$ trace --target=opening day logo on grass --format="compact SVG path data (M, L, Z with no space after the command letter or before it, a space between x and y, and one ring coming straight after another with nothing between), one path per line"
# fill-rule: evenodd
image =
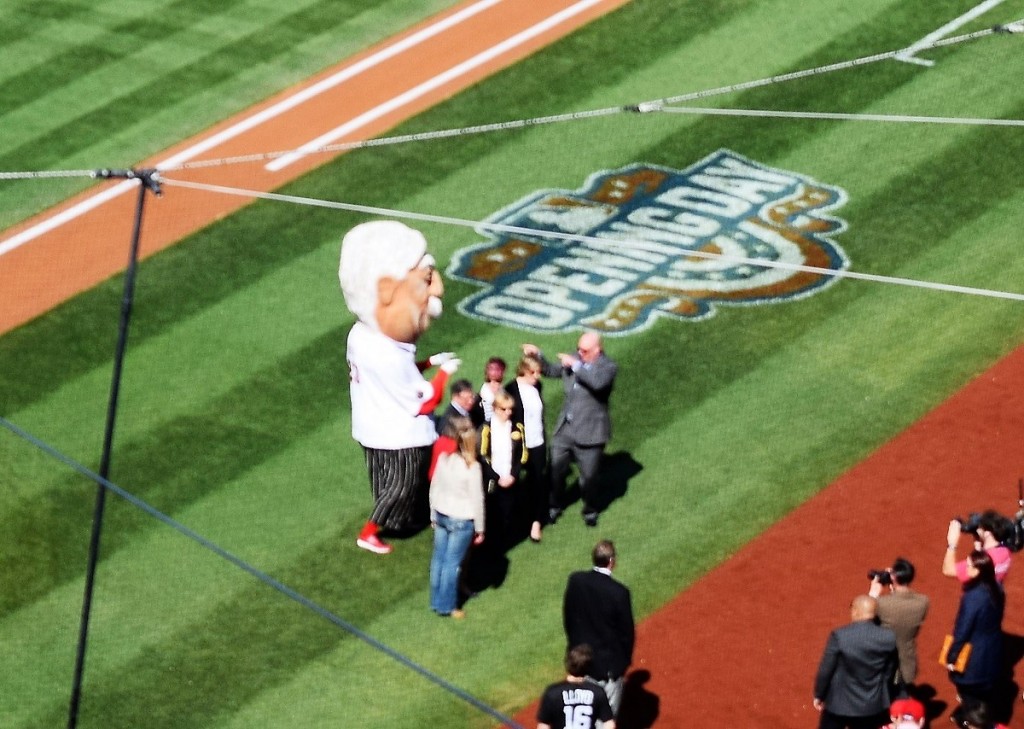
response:
M591 175L577 191L549 190L535 192L488 218L478 231L490 240L456 252L447 275L486 287L458 304L459 311L477 319L530 331L561 332L585 328L622 336L647 328L661 315L695 322L715 315L716 304L747 305L788 301L813 294L831 284L836 277L795 267L842 270L850 265L846 254L830 238L846 229L846 222L828 213L846 203L846 191L793 172L771 168L723 148L682 171L643 163ZM757 265L758 261L773 262L773 267Z

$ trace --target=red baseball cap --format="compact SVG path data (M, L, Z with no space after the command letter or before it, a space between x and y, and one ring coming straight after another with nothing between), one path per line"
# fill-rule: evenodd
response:
M900 719L909 718L918 722L925 718L925 709L922 703L912 698L898 699L890 706L890 716L896 719Z

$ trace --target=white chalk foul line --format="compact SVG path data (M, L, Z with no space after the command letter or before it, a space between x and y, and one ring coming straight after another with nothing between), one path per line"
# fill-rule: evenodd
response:
M466 74L597 4L604 0L583 0L557 13L527 29L404 93L352 119L307 143L292 153L283 155L265 166L268 171L278 171L307 155L322 149L338 139L367 125L393 111L411 103L419 98L453 80Z
M481 0L456 13L440 20L346 68L219 132L158 163L155 169L162 170L172 169L285 113L311 99L395 56L408 50L476 15L498 4L504 0ZM0 257L84 215L134 188L138 181L126 181L104 190L0 242Z
M90 197L75 205L5 240L0 243L0 256L10 252L29 242L58 228L63 225L120 196L138 184L138 180L131 180L122 182Z

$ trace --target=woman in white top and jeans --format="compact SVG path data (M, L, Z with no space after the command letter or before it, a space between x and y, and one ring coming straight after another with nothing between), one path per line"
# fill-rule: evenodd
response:
M481 544L484 538L484 500L481 467L477 457L478 447L478 435L469 418L455 415L450 419L457 445L455 452L440 455L435 466L429 492L431 523L434 529L434 546L430 569L430 602L432 610L440 616L464 617L465 613L457 607L459 574L463 560L471 544Z

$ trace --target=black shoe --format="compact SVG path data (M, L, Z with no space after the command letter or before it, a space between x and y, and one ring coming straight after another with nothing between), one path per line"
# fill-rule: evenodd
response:
M598 523L598 512L583 512L582 517L585 524L589 527L596 527Z
M563 513L563 509L556 507L550 507L548 516L549 518L549 524L553 524L557 522L557 521Z

